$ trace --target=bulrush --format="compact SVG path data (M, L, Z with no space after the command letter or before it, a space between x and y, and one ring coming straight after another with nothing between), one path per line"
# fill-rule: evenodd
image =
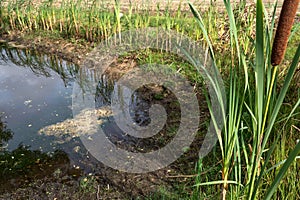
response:
M285 0L283 4L280 16L276 33L273 45L272 53L271 58L271 63L274 67L275 66L279 65L282 61L283 60L288 41L288 40L296 14L300 0Z

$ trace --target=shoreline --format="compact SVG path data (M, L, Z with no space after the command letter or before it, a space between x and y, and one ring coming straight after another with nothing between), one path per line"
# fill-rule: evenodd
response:
M0 36L0 45L4 46L8 48L24 49L32 51L37 51L46 54L54 55L61 59L63 59L69 62L76 64L80 64L86 54L93 48L93 44L89 43L88 41L80 42L73 43L67 39L59 38L53 38L37 36L36 38L28 38L28 35L21 34L17 32L10 34L5 34ZM33 36L29 34L30 37L34 37Z

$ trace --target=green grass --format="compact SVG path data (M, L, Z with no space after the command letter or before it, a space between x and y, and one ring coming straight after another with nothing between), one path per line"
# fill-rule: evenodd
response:
M182 58L175 55L167 52L163 52L154 50L147 49L134 53L136 54L136 58L138 65L151 64L159 63L160 64L169 66L172 70L179 71L180 71L182 75L183 75L194 84L198 84L198 85L202 84L203 80L201 76L199 76L196 69L192 65Z
M126 12L122 13L119 7L118 1L115 2L115 6L113 11L103 8L101 0L92 1L93 3L88 6L82 0L68 1L63 1L61 5L53 5L51 1L46 2L37 7L33 5L28 1L12 0L10 4L3 6L4 2L0 0L0 33L8 33L16 30L28 34L32 32L43 31L59 35L64 38L83 38L88 41L92 41L99 42L112 35L118 32L134 28L153 27L161 26L166 28L175 30L198 40L202 38L201 29L196 26L196 22L186 13L182 13L179 6L178 11L172 12L167 9L163 12L159 11L155 14L151 14L147 10L142 14L134 10L134 5ZM222 18L222 14L213 9L208 9L205 14L210 25L209 30L214 30L222 25L216 20L212 20L212 16L218 15ZM215 36L211 35L214 38L220 38L217 31Z

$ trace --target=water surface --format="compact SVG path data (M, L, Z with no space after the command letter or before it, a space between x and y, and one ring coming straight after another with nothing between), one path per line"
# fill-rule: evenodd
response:
M46 126L60 122L72 117L71 105L72 101L71 97L72 93L73 78L77 68L76 66L49 56L28 54L24 51L2 48L0 59L0 107L1 119L14 134L13 139L9 141L7 149L12 150L16 148L21 144L26 146L30 146L33 149L37 149L45 151L51 151L57 148L55 142L55 137L48 137L38 134L39 130Z

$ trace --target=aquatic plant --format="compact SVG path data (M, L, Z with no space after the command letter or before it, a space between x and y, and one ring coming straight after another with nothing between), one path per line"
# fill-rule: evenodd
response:
M226 199L228 192L235 198L246 197L248 199L260 199L263 195L265 199L271 199L280 181L300 151L300 143L298 143L285 161L278 173L271 182L266 192L261 187L262 181L262 177L266 176L271 156L277 144L280 135L274 135L274 141L271 140L271 133L275 134L275 124L278 120L279 111L282 106L294 73L299 63L300 51L300 44L298 47L287 73L279 94L277 94L275 81L278 80L277 67L271 67L271 43L275 21L275 16L277 4L275 4L273 14L270 20L267 17L268 15L261 0L257 0L256 5L256 12L255 55L254 60L246 59L245 47L239 40L239 31L241 27L237 26L237 22L230 1L223 0L228 15L230 26L230 31L231 53L233 60L230 70L228 101L228 114L223 112L223 118L225 125L223 132L218 134L218 138L222 157L222 180L202 183L198 181L197 186L220 184L222 185L221 194L221 199ZM191 3L190 5L191 9L198 23L202 30L212 56L215 64L216 59L209 34L201 16ZM275 46L284 46L287 39L279 40L280 33L290 31L291 22L285 21L288 26L281 25L278 29L279 35L275 40ZM288 117L284 120L289 120L295 110L299 104L300 100L299 98ZM283 7L282 15L285 15L287 7ZM281 48L276 54L281 54L285 50ZM222 95L219 93L219 100L222 104ZM283 55L276 55L281 58ZM276 59L275 65L279 62ZM239 77L243 74L243 79ZM280 165L275 165L275 168ZM213 119L213 113L211 113Z

